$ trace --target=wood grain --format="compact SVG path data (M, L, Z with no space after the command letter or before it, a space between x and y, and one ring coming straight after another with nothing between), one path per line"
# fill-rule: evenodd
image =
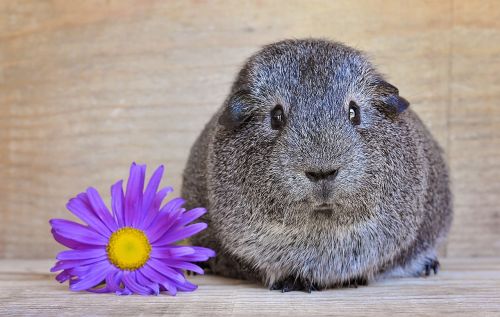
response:
M285 38L322 37L339 40L369 52L382 70L409 100L447 152L452 171L457 210L448 248L453 255L500 255L500 225L499 128L499 9L496 1L322 1L19 1L0 0L0 258L32 258L53 256L60 247L50 238L48 219L55 217L70 217L64 206L68 198L92 184L108 198L109 187L115 180L126 177L131 161L147 163L151 167L165 163L167 170L165 182L179 190L182 170L191 144L207 120L224 99L235 73L246 58L264 44Z
M453 190L455 198L455 223L450 235L448 250L451 255L488 255L492 256L500 254L500 46L500 2L485 2L465 1L455 3L453 10L454 16L452 39L451 81L450 86L451 105L449 113L449 143L448 150L452 175Z
M111 294L74 293L69 291L66 285L59 285L47 271L53 262L45 260L0 260L0 316L48 316L57 315L74 316L134 316L138 315L153 316L161 315L172 316L308 316L438 316L448 314L455 316L498 316L500 312L500 258L449 258L444 260L441 272L436 277L383 280L364 287L328 290L309 294L301 292L281 293L277 291L270 291L261 286L242 281L212 276L197 276L192 278L193 282L199 285L199 289L192 293L180 293L175 297L163 294L157 297L129 296L118 296Z

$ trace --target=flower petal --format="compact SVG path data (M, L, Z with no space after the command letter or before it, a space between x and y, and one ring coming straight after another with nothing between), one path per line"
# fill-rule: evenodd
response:
M198 287L197 285L193 284L186 280L183 284L178 284L177 286L178 290L187 292L191 292L197 289Z
M77 197L70 199L66 205L66 208L96 231L102 235L109 237L111 232L99 218L95 213L92 208L89 201L86 193L80 193Z
M201 255L205 255L209 257L214 257L216 254L217 253L213 250L209 248L202 247L196 246L192 246L192 247L195 251L196 254Z
M162 262L170 267L177 268L185 270L189 270L199 274L204 274L204 270L200 267L195 264L188 262L175 260L165 259Z
M113 215L119 227L123 227L125 225L124 222L124 198L123 185L123 180L121 180L117 182L111 187L111 205L113 213Z
M86 290L94 287L104 281L106 276L113 267L107 261L103 261L96 264L90 269L88 274L78 279L78 281L70 286L70 290L77 291Z
M87 194L91 205L94 211L101 220L112 232L117 230L118 228L116 223L108 209L104 203L100 195L96 189L90 186L87 190Z
M144 266L140 268L141 272L148 278L157 282L160 283L165 280L169 279L168 277L162 274L148 265L144 265Z
M163 165L160 165L155 171L151 177L149 182L144 193L143 199L142 210L144 213L149 210L152 204L157 192L161 179L163 175L164 169Z
M208 260L210 257L214 257L216 255L214 251L210 249L202 247L198 247L194 246L190 248L194 248L195 252L194 254L180 256L176 258L176 260L180 260L192 262L199 262Z
M71 276L67 270L64 270L58 274L55 278L58 282L62 283L69 279Z
M100 245L106 245L108 241L105 237L90 229L89 228L77 223L63 219L52 219L49 221L54 230L60 235L68 239L80 242L85 244Z
M122 272L121 271L117 269L113 269L108 272L105 278L105 282L104 285L99 285L95 288L87 289L87 291L95 293L108 293L112 292L114 293L123 290L115 285L119 285L120 281L121 280L115 281L115 277L118 273Z
M152 249L150 256L156 258L175 258L187 255L190 255L195 253L195 249L192 249L194 248L188 246L184 247L178 246L168 246L166 247L156 247Z
M178 197L171 200L164 206L162 208L160 211L160 213L170 213L179 209L183 206L182 205L186 202L184 198Z
M178 227L183 226L197 219L207 212L208 211L204 208L195 208L193 209L183 213L175 223L175 227Z
M90 259L100 257L106 255L106 251L104 247L100 248L98 248L82 250L68 250L59 252L56 258L56 259L61 260L77 260Z
M150 228L146 230L146 234L150 242L153 243L166 234L171 226L173 225L175 221L182 212L182 209L178 209L167 213L163 213L159 215L156 220L151 226Z
M166 196L171 192L173 191L173 187L166 187L157 192L156 195L148 211L141 224L138 225L138 228L143 230L149 227L159 214L159 211L161 204Z
M144 275L140 269L134 272L136 272L136 278L138 283L147 287L151 290L154 295L158 295L160 291L158 283L152 281Z
M169 278L151 267L147 265L145 265L140 269L142 274L151 280L153 280L160 284L166 290L172 295L175 296L177 289L175 285L179 283L180 282L175 282Z
M163 262L153 258L149 259L149 260L145 266L149 266L153 268L155 270L176 282L182 283L186 280L185 279L184 275L178 272L164 264Z
M57 230L51 229L51 232L55 240L59 243L69 248L74 249L80 250L81 249L91 248L95 248L95 245L92 245L79 242L62 236L55 231Z
M137 211L142 205L143 188L144 186L145 170L146 166L133 163L131 166L129 178L127 182L127 185L125 197L125 209L124 218L126 226L133 226L137 222L136 219L139 213Z
M132 291L133 292L142 295L148 295L152 293L152 290L138 283L136 279L136 272L134 271L124 271L123 274L123 281L126 287Z
M72 268L66 269L62 272L67 272L70 276L71 277L80 277L88 274L89 271L92 267L92 265L86 265L84 266L77 266Z
M161 283L160 283L162 291L163 290L165 290L171 295L176 297L177 291L176 283L173 282L169 280L166 280Z
M161 205L162 205L163 201L167 195L174 191L172 187L171 186L167 186L158 191L153 202L153 206L156 207L157 210L159 210Z
M159 239L154 241L150 240L153 246L159 246L172 243L189 237L198 233L203 230L207 228L207 223L196 223L183 228L176 231L169 232Z
M132 292L125 286L122 291L117 291L116 294L119 295L123 295L121 296L126 295L124 296L129 295L133 294L133 292Z
M55 272L61 270L67 269L71 269L77 267L81 267L89 265L100 262L105 262L109 264L107 260L107 257L108 256L104 255L99 257L89 259L81 260L61 260L56 263L55 266L50 269L51 272Z
M123 275L122 271L117 269L118 270L111 271L107 274L106 279L106 284L110 292L116 292L120 291L120 293L123 289L120 284L121 283L122 275Z

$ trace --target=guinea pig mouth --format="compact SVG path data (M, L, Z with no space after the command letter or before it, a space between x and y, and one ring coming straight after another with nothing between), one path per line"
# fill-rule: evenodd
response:
M334 211L333 208L333 206L325 203L322 204L317 206L314 206L314 211L322 213L330 213Z

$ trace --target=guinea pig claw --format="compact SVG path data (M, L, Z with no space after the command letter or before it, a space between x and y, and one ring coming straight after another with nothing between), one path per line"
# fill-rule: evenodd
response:
M439 269L440 265L439 261L437 259L429 258L425 264L424 267L424 272L425 276L429 276L431 274L431 270L433 271L434 275L436 275Z
M358 282L359 281L355 280L354 281L349 283L347 286L347 287L354 288L358 288Z
M290 276L285 279L274 283L271 285L270 290L281 290L282 293L293 291L302 291L310 293L319 289L313 284L309 281L304 281L291 276Z
M355 278L347 282L342 285L344 287L353 288L357 288L360 286L364 286L368 285L368 283L367 279L362 277L357 277L359 278Z

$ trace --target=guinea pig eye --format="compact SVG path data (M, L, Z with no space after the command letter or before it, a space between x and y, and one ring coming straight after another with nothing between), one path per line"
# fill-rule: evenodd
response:
M286 120L283 108L282 106L278 104L271 111L271 125L272 129L277 130L281 129L285 126Z
M349 119L353 125L359 125L360 123L360 119L359 108L357 104L353 101L350 101L349 106Z

